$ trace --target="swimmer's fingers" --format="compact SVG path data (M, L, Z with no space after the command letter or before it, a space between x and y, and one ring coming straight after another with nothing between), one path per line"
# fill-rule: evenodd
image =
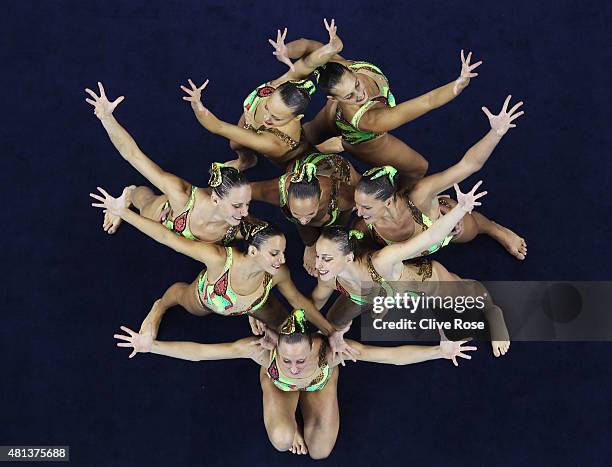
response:
M129 328L125 326L120 326L120 329L127 333L128 334L132 337L134 337L137 333Z
M86 88L85 91L86 92L97 102L100 98L99 97L95 92L88 88Z
M104 88L101 82L96 83L98 84L100 93L100 97L104 99L106 99L106 96Z

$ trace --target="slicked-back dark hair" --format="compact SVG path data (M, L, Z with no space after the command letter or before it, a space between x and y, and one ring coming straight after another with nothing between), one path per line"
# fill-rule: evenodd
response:
M245 185L249 185L249 182L245 174L232 167L223 167L220 169L221 175L221 182L218 186L212 187L213 192L220 198L225 198L233 188Z
M379 200L385 200L393 196L397 193L397 174L394 175L392 183L388 176L378 176L377 178L373 178L378 174L373 173L372 174L363 176L357 184L355 190L370 195Z
M320 73L318 85L322 91L329 95L334 95L333 90L341 80L344 73L350 72L350 70L340 63L334 62L329 62L323 67L319 67Z
M296 116L305 112L310 102L310 95L306 92L299 89L297 85L289 81L280 85L277 89L284 104L291 108L294 116Z

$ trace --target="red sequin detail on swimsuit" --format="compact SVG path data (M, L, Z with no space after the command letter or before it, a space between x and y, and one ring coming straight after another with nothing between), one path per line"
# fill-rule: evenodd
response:
M266 86L261 88L257 91L258 98L259 97L266 97L272 94L275 90L276 89L270 86Z
M187 221L188 211L187 211L185 212L184 212L174 219L173 224L173 231L177 233L180 233L184 231L187 225Z
M350 295L338 281L336 277L336 289L344 296L348 298L351 298Z
M274 360L268 369L268 373L271 378L275 380L278 380L279 376L279 372L276 363L276 361Z

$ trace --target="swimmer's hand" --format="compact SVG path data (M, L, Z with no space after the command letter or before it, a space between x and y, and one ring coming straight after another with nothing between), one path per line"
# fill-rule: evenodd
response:
M508 112L507 109L512 96L508 95L503 105L501 112L497 115L493 115L488 108L483 106L482 110L488 118L492 129L496 132L497 135L501 137L505 135L510 128L517 127L512 122L516 119L524 114L524 111L522 111L515 113L524 103L521 101L515 105Z
M268 42L272 45L275 50L273 54L279 61L285 64L289 67L292 72L296 70L288 55L287 48L284 41L286 37L287 33L287 28L285 27L282 35L280 29L277 30L277 35L276 42L271 39L268 39Z
M471 356L462 352L469 351L474 351L478 348L474 346L465 346L463 345L472 340L472 338L462 340L458 341L441 340L439 345L440 349L440 357L445 359L449 359L453 361L454 366L458 366L457 357L459 357L470 360Z
M328 23L326 18L324 18L324 23L325 27L328 32L329 36L329 41L327 45L334 51L337 53L343 50L343 43L337 35L337 27L335 23L335 19L332 18L330 23Z
M356 363L359 352L348 345L344 340L344 334L350 329L350 323L344 328L337 330L328 336L328 340L332 351L332 356L334 360L338 360L342 366L345 366L344 357L346 357Z
M117 216L122 216L130 204L132 191L135 187L131 186L125 188L122 194L119 198L114 198L110 195L101 187L97 187L98 191L104 195L103 197L98 194L89 193L91 197L101 202L99 203L92 203L90 206L104 209L104 213L107 211Z
M86 98L85 101L94 107L94 113L98 119L103 120L111 116L116 107L124 100L124 96L121 96L111 102L110 102L105 94L104 88L101 82L98 82L100 97L95 92L88 88L84 91L89 94L93 99Z
M467 87L469 83L471 78L478 76L478 73L474 73L473 71L482 64L482 60L477 62L478 63L470 64L472 53L473 52L469 52L467 58L464 55L464 50L461 50L461 68L460 75L455 82L453 89L454 96L456 96Z
M188 79L188 82L191 88L188 88L182 85L180 87L188 96L183 96L183 100L190 102L193 110L195 110L206 113L210 111L203 106L201 99L201 92L205 89L209 82L208 78L200 87L195 85L191 79Z
M149 323L149 325L144 333L137 333L125 326L121 326L120 329L128 335L120 334L115 334L114 338L120 341L125 341L123 342L118 342L117 347L127 347L133 349L128 358L133 358L138 353L149 353L152 347L153 341L151 326Z
M489 192L485 191L480 193L476 193L476 191L480 186L482 184L482 180L475 184L471 191L465 194L461 192L459 186L455 182L454 186L456 193L459 206L467 213L471 213L475 206L479 206L482 204L476 200L486 195Z

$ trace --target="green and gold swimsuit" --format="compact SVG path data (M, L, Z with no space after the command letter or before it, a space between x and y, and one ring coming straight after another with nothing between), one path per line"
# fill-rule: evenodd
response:
M167 213L159 220L164 226L178 235L180 235L190 240L201 241L192 232L189 227L189 220L191 211L193 208L195 203L197 187L192 186L190 196L186 204L183 208L181 214L180 214L172 219L172 210L169 199L162 207L162 212ZM229 226L227 231L220 243L225 246L227 246L235 240L240 229L240 225L238 226Z
M339 105L336 114L335 123L341 134L343 140L350 144L355 145L363 143L377 138L385 133L380 133L369 131L359 129L359 122L364 114L374 105L378 103L382 103L389 107L395 107L396 103L395 99L389 88L388 80L380 68L367 62L360 61L351 63L348 68L356 72L363 70L379 75L384 79L384 84L378 83L379 89L379 95L370 99L359 108L350 121L345 118Z
M213 283L207 282L207 271L203 270L198 277L197 282L198 299L202 307L209 309L216 313L228 316L252 313L258 310L266 302L272 287L272 277L269 273L265 272L260 294L249 306L240 310L232 310L236 305L239 299L244 299L244 297L238 295L231 287L230 272L233 262L233 255L231 247L226 247L226 259L224 267L224 271L219 278ZM252 294L257 296L257 293Z

